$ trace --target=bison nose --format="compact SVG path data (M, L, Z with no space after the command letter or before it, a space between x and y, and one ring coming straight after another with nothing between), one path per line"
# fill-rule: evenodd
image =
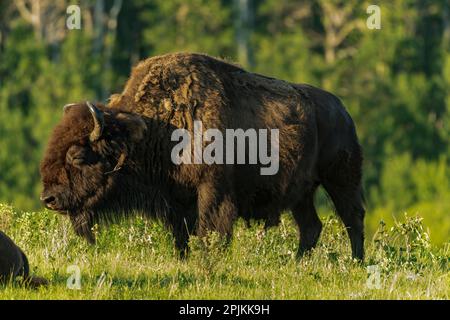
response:
M51 209L55 204L56 202L56 200L55 196L51 195L43 195L45 194L41 195L40 199L46 207Z

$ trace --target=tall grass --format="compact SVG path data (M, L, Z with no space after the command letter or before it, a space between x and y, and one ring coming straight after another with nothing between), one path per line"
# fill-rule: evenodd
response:
M231 243L227 244L215 232L203 239L192 237L190 243L191 252L187 260L179 260L170 233L157 222L146 220L140 217L104 228L96 228L98 243L94 246L90 246L75 235L66 219L48 211L20 213L7 206L0 205L0 228L12 237L28 255L33 273L50 279L49 287L34 290L25 289L13 283L0 287L0 299L375 299L450 299L450 247L449 242L439 247L433 245L420 217L404 216L402 220L389 226L382 222L374 236L366 241L366 262L362 264L351 259L350 246L345 230L340 222L331 217L325 219L323 232L317 248L299 261L295 257L298 243L297 230L294 222L289 214L283 215L280 226L267 230L260 224L254 223L248 229L242 221L237 221ZM72 275L66 271L70 265L77 265L81 271L81 290L68 290L67 279ZM369 276L375 276L379 277L379 286L370 286L368 282Z

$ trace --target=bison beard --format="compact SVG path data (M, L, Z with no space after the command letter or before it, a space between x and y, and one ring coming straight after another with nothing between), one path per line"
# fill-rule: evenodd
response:
M230 237L235 218L264 220L266 227L277 225L282 211L291 210L300 230L299 256L313 248L319 239L322 227L313 204L315 191L321 184L330 196L340 217L347 229L354 258L363 259L363 227L364 213L361 183L362 154L353 122L338 98L327 92L311 86L291 83L248 72L234 65L205 55L180 53L149 58L135 67L122 93L112 95L107 106L88 103L71 104L64 108L64 116L53 132L41 165L41 174L44 187L41 199L48 208L68 215L77 234L92 242L96 241L91 227L98 222L115 220L119 217L140 213L149 217L161 219L173 231L176 245L183 253L186 249L190 233L203 236L210 230ZM192 135L195 121L201 121L204 129L217 129L223 132L227 129L279 129L279 171L273 176L260 175L261 164L218 165L171 163L171 151L175 143L171 141L171 133L177 129L187 129ZM202 141L203 150L209 142Z
M95 237L92 228L94 224L93 221L93 213L89 211L85 211L85 212L78 213L70 216L70 220L76 234L86 239L89 243L94 244L95 242Z

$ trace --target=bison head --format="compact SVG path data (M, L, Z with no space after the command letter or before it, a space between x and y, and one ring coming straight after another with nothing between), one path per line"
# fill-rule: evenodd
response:
M65 214L69 215L76 232L91 242L95 242L91 229L96 218L93 212L98 212L98 208L105 208L106 204L114 200L120 180L131 174L132 170L125 169L129 162L129 158L139 140L143 139L146 125L142 118L133 114L87 103L73 104L64 106L64 114L62 120L55 128L50 138L40 169L43 186L41 200L47 208Z

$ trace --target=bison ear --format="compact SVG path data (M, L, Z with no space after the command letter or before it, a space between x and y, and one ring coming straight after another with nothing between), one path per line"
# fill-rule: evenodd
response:
M127 113L120 113L117 115L117 119L125 124L130 134L130 138L134 141L136 142L140 141L144 138L146 130L147 130L147 126L144 120L138 115L131 114Z

